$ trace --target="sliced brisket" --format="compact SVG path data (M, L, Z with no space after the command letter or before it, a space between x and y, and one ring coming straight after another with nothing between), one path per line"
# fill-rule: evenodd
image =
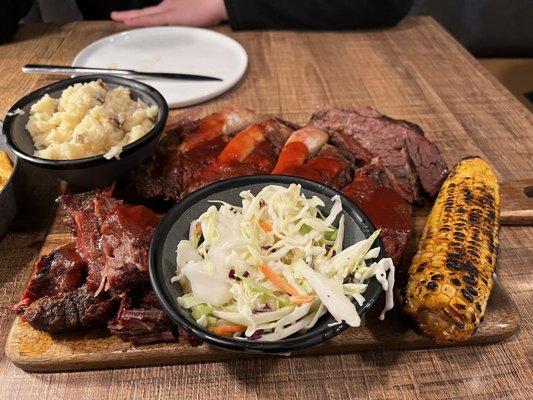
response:
M409 202L419 203L422 199L421 188L430 196L435 195L442 183L447 173L447 168L436 146L423 136L422 130L416 125L406 121L396 120L382 115L370 108L356 108L345 110L321 107L316 110L311 119L311 124L330 133L331 141L351 157L352 161L362 164L367 164L371 158L378 157L385 168L392 173L400 186L399 194Z

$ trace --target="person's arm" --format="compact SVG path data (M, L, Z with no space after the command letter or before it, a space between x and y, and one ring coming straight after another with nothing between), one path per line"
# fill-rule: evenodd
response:
M173 25L212 26L228 20L233 29L349 29L388 26L396 24L399 20L405 16L411 7L413 0L163 0L159 5L141 9L111 13L111 18L131 26Z
M0 43L6 42L12 39L18 29L19 23L22 18L27 15L33 3L33 0L0 0Z
M215 26L227 20L228 18L223 0L163 0L159 5L126 11L115 11L110 14L113 20L122 22L127 26L136 27L145 26L168 25L198 26L203 27Z
M309 29L347 29L381 27L395 25L408 13L414 0L224 0L230 23L233 29Z

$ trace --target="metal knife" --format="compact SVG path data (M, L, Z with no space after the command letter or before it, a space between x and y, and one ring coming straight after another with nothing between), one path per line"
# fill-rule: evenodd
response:
M28 64L22 67L22 72L29 73L54 74L57 75L73 75L96 74L108 74L126 76L142 76L156 78L173 79L195 81L222 81L222 79L215 77L189 74L175 73L151 72L145 72L126 69L91 68L83 67L77 67L53 65Z

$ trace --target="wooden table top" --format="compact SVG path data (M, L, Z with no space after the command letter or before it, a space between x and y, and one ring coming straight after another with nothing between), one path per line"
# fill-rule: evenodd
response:
M15 223L0 244L0 399L87 399L136 398L145 400L171 398L219 399L227 397L248 399L267 398L395 398L527 398L533 387L532 349L533 345L533 228L502 227L498 275L517 303L522 319L520 331L505 342L491 345L445 349L398 351L372 351L350 354L297 358L269 358L216 363L70 373L40 374L24 373L4 357L4 342L14 317L4 309L16 301L30 275L29 265L35 260L55 210L54 199L59 191L59 184L28 167L25 172L27 194ZM317 103L328 103L341 107L353 104L370 105L393 117L411 120L421 125L429 138L437 143L450 166L466 154L479 154L493 164L501 180L533 178L533 116L434 21L428 17L407 18L393 29L345 33L264 31L235 33L224 27L216 29L240 41L249 53L250 63L246 77L235 89L205 106L209 111L227 104L242 105L304 123ZM112 22L79 22L63 25L31 25L23 27L14 43L0 46L0 116L19 98L51 80L37 75L23 75L19 70L25 62L69 64L78 51L91 42L122 29Z

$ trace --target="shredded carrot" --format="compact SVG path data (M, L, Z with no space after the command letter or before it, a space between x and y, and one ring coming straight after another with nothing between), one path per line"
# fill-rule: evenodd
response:
M234 324L226 324L228 325L213 326L211 329L212 332L219 335L223 335L226 336L231 335L238 332L242 332L246 330L246 326Z
M260 219L259 222L259 224L264 231L267 232L271 232L272 230L272 226L266 221L262 219Z
M266 263L262 267L262 271L266 278L270 280L272 283L285 292L294 296L300 296L300 294L296 288L270 268Z
M300 304L307 303L311 302L315 300L315 297L311 295L295 295L290 297L290 301L293 303Z

